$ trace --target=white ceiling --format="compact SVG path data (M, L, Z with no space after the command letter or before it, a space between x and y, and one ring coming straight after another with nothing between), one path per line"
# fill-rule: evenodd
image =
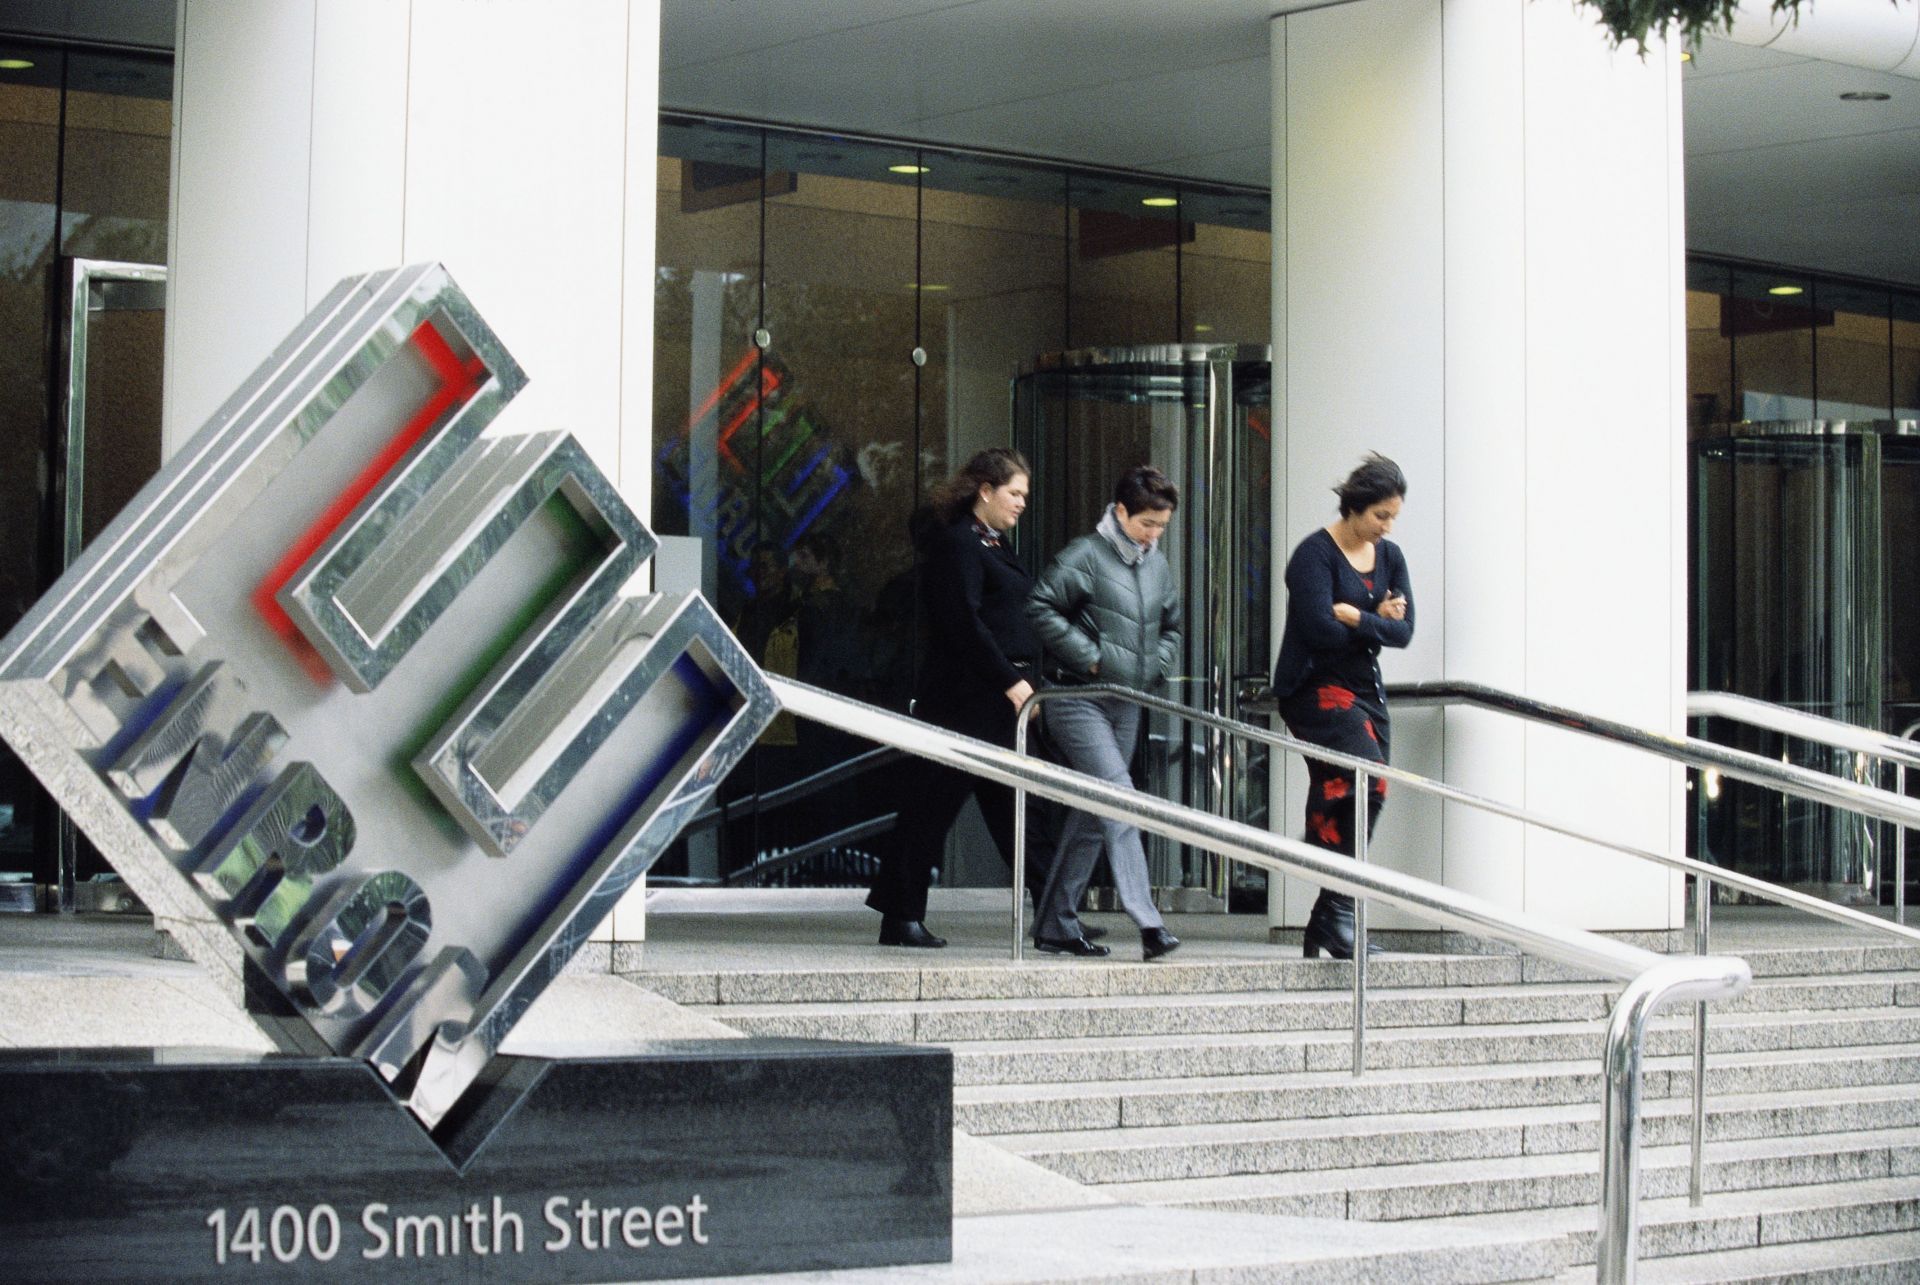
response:
M1268 17L1275 0L665 0L661 92L670 107L993 149L1264 187L1269 181ZM1920 82L1709 39L1686 69L1687 223L1691 250L1920 285ZM1893 96L1884 103L1844 103L1839 93L1877 89Z
M671 107L985 148L1262 187L1269 183L1267 18L1280 0L663 0L662 101ZM1688 247L1698 251L1920 285L1920 82L1709 38L1684 72ZM0 30L170 46L175 0L0 0ZM1839 93L1875 89L1892 95L1883 103L1844 103Z

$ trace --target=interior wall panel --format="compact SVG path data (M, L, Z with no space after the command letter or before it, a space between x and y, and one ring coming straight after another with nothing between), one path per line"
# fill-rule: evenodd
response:
M196 0L181 7L177 55L163 435L167 453L179 448L305 314L311 105L315 7L313 0L287 0L265 5L246 0Z
M307 265L307 306L314 304L341 278L402 263L407 152L408 40L412 6L387 0L328 0L315 11Z

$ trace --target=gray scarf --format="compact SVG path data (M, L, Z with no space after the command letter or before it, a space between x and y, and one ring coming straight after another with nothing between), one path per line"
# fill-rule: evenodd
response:
M1145 559L1151 551L1151 546L1143 546L1132 539L1121 528L1115 513L1115 505L1109 504L1096 526L1097 533L1111 544L1126 565L1135 566Z

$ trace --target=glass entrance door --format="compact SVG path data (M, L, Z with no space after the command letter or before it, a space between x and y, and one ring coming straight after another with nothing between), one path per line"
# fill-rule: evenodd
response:
M1916 719L1911 669L1920 640L1920 609L1909 592L1915 571L1901 552L1920 534L1920 452L1909 422L1796 421L1744 424L1696 440L1693 451L1693 686L1738 693L1856 725L1899 733ZM1696 842L1706 859L1841 901L1891 901L1891 832L1854 815L1709 776L1697 784ZM1819 771L1891 786L1891 776L1855 755L1748 727L1715 724L1706 731L1714 740Z
M1124 470L1148 462L1162 469L1181 488L1181 508L1161 547L1177 568L1186 617L1182 655L1165 697L1229 716L1236 678L1269 666L1271 452L1267 416L1269 357L1266 347L1162 346L1075 351L1038 357L1014 382L1015 444L1034 465L1033 497L1018 534L1020 553L1036 573L1072 539L1094 528ZM1230 746L1176 718L1149 716L1135 781L1160 798L1265 823L1265 773L1254 765L1235 763ZM1200 905L1217 905L1230 894L1225 864L1164 839L1148 839L1150 870L1156 887L1200 890Z

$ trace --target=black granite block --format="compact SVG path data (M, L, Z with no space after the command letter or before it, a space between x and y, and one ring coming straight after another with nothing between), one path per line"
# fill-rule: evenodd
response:
M945 1050L771 1039L653 1044L641 1055L556 1060L497 1057L480 1092L430 1137L367 1065L347 1059L169 1050L0 1052L0 1281L298 1280L612 1281L948 1261L951 1256L951 1057Z

